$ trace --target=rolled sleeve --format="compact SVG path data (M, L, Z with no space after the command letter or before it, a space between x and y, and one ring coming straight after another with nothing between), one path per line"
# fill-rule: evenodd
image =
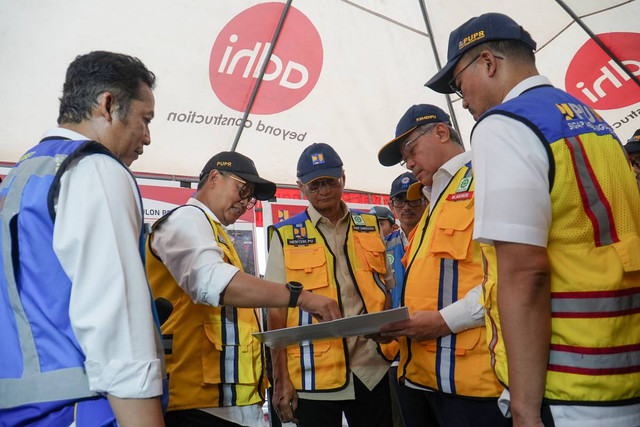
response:
M136 185L129 173L112 158L102 155L92 155L84 158L63 175L56 210L56 220L54 228L53 247L62 266L72 283L69 305L69 317L74 334L85 355L85 366L91 390L124 398L147 398L161 395L163 374L159 350L159 335L153 319L151 296L139 250L139 241L142 219Z
M215 306L219 305L221 295L233 277L240 271L237 267L225 262L223 250L216 242L212 226L204 212L196 207L187 206L176 210L153 232L151 245L154 251L163 262L178 284L191 298L194 302Z
M442 317L453 333L458 333L471 328L479 327L484 325L484 308L481 302L482 285L478 285L473 288L461 299L440 310Z

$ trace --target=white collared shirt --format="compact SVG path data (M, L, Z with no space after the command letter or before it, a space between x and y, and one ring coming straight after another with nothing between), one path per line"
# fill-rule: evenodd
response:
M65 272L72 282L69 304L69 316L72 329L86 357L85 366L91 391L107 393L120 398L147 398L162 395L162 349L151 312L150 292L139 250L139 237L142 224L141 206L136 184L131 175L113 158L103 155L89 155L73 163L61 177L59 195L55 205L56 215L53 237L53 248ZM62 137L74 140L89 140L84 136L64 128L55 128L46 132L43 137Z

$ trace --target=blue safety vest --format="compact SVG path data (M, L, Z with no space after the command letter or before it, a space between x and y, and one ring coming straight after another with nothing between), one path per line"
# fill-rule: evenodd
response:
M68 425L74 421L80 427L84 419L89 425L115 425L115 418L105 397L91 391L84 367L85 356L75 337L69 318L69 302L72 282L63 269L53 249L53 238L56 203L62 176L72 162L84 156L98 153L115 157L102 145L93 141L73 141L56 137L46 138L25 154L10 172L0 187L0 239L3 249L0 264L0 327L3 337L3 349L0 354L0 418L10 424L49 425ZM144 262L144 232L140 231L140 252ZM154 317L158 320L152 303Z

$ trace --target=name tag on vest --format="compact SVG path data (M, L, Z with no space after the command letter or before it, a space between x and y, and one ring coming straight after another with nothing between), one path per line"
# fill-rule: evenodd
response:
M473 195L473 191L468 191L464 192L456 193L447 196L447 200L451 201L466 200L471 199Z

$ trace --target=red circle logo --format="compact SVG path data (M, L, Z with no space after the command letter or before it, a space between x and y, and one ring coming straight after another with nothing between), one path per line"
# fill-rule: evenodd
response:
M226 106L238 111L245 111L255 84L268 52L284 6L282 3L264 3L249 8L234 17L220 32L211 50L209 68L210 83L215 94ZM322 43L318 32L307 16L291 6L267 68L251 112L255 114L273 114L288 110L306 98L318 81L322 67L323 57Z
M597 109L604 110L621 108L640 102L640 88L623 69L604 52L593 40L589 39L577 52L569 65L565 78L565 86L567 91L585 103ZM640 33L618 32L597 35L635 76L640 76Z

